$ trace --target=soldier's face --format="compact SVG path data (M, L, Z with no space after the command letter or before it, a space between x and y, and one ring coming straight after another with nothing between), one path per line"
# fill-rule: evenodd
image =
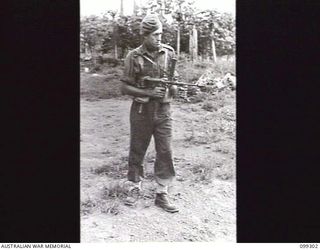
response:
M145 37L145 42L148 47L152 49L157 49L159 48L161 44L162 34L162 27L159 28L159 29L153 32L146 36Z

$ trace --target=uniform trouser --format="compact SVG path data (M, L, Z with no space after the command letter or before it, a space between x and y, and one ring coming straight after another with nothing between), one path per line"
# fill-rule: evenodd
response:
M128 180L135 182L139 182L144 175L143 164L144 157L152 136L154 137L156 152L156 158L154 166L154 173L157 183L162 186L168 186L171 182L175 174L172 157L171 143L172 135L172 123L170 107L170 103L162 103L152 100L149 102L143 104L133 101L130 113L130 128L131 132L130 143L129 161Z

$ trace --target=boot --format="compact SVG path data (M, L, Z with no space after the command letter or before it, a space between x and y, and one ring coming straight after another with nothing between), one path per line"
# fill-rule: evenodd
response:
M137 183L129 182L127 182L127 188L126 186L127 192L127 197L125 199L124 204L128 206L135 206L140 196L141 186L141 182Z
M180 211L172 204L171 205L168 199L168 195L165 193L158 193L156 194L155 205L163 209L168 212L173 213Z

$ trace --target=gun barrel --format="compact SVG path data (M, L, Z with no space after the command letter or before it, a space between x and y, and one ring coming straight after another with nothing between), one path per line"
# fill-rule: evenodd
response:
M154 83L158 83L171 85L184 86L197 86L198 88L198 85L189 83L181 82L179 81L169 80L158 78L154 78L148 77L148 78L144 80L147 82Z
M188 83L183 82L175 81L162 80L161 82L165 84L175 85L180 86L197 86L199 85Z

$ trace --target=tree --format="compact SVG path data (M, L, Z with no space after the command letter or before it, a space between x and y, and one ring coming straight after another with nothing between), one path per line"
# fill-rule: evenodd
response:
M149 0L149 5L141 6L136 6L135 15L120 15L114 11L108 11L102 16L95 16L83 17L81 20L81 50L84 51L87 43L88 50L93 54L106 53L112 52L115 58L122 58L126 55L127 51L141 45L140 24L143 18L150 9L150 5L154 11L161 12L159 16L163 23L163 42L170 45L176 49L178 55L182 52L191 54L193 59L199 55L215 60L216 56L229 55L235 53L235 21L231 14L221 13L215 10L210 10L200 11L196 9L191 1L187 0Z

